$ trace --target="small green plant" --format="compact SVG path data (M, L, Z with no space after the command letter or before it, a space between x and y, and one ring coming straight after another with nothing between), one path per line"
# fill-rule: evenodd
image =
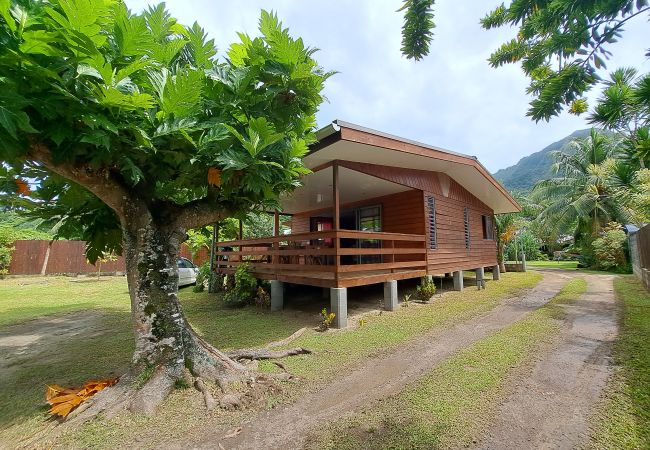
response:
M328 313L326 308L323 308L320 314L321 318L321 321L318 327L319 331L325 331L330 328L333 322L336 315L334 312Z
M423 278L420 284L416 289L416 294L419 299L426 302L430 300L432 296L436 293L436 287L433 281L426 278Z
M358 324L361 329L366 323L365 319L361 318L360 320L359 318Z
M412 294L406 294L405 293L404 298L402 305L404 307L408 307L410 304L410 300L412 296Z
M196 282L193 288L193 292L203 292L210 278L210 262L205 262L199 267L199 271L196 278Z
M241 307L253 303L258 287L256 278L252 276L248 263L243 263L237 267L234 277L234 285L232 289L228 290L224 296L224 301L227 306L234 307Z

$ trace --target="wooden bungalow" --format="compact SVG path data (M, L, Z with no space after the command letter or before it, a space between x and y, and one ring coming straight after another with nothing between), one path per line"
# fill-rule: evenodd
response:
M476 158L401 138L341 121L336 121L318 132L318 140L303 161L313 172L303 178L301 187L281 200L282 210L275 213L275 236L259 239L244 239L217 243L215 269L221 273L232 274L237 266L247 261L255 278L271 280L272 310L282 309L284 282L329 288L332 309L336 314L336 326L345 327L347 323L347 287L384 283L385 308L397 308L397 280L453 273L455 289L462 289L463 270L474 270L481 281L486 267L492 269L495 280L499 278L493 215L518 211L520 207L507 191L498 183ZM280 233L279 214L289 215L290 233Z

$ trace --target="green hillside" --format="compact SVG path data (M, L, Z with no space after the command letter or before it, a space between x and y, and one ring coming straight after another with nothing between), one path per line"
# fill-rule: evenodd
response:
M590 134L590 129L576 130L570 135L548 146L541 150L521 159L517 164L501 170L497 171L494 175L509 191L526 191L532 188L538 181L548 178L553 175L552 170L552 166L553 162L550 153L558 150L565 151L569 151L570 147L567 146L572 140L586 137Z

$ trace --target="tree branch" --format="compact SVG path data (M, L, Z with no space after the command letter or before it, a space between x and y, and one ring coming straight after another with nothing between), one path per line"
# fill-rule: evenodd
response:
M41 164L50 171L59 175L82 186L87 189L96 196L108 206L115 211L119 218L125 218L125 209L127 201L131 198L131 195L121 184L111 177L110 171L105 168L95 168L88 164L75 165L55 163L49 150L46 145L38 142L33 142L28 152L27 158Z
M219 204L213 195L208 194L208 196L202 199L194 201L179 207L179 211L175 219L175 226L183 228L186 230L201 227L216 222L233 215L233 213L230 209Z

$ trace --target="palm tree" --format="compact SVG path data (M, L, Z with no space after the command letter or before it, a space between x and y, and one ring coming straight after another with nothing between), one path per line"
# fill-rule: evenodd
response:
M616 132L625 138L621 148L624 152L623 156L633 165L637 165L641 168L646 168L650 159L650 74L639 75L637 70L630 67L618 69L611 73L609 79L604 82L605 87L592 113L589 117L589 122L595 125L599 125Z
M538 183L532 191L532 200L542 201L547 205L537 218L548 230L559 233L573 233L577 242L596 236L603 226L612 221L627 224L632 216L629 209L625 207L618 194L628 181L621 166L619 145L593 128L590 137L570 143L575 149L575 153L571 154L556 152L552 155L555 159L554 170L558 176Z

